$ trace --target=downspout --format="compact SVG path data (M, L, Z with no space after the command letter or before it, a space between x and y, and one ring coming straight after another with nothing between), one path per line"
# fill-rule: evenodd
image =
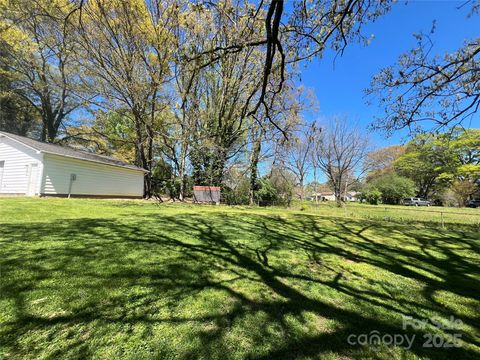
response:
M71 196L71 192L73 183L76 179L76 174L72 174L74 173L70 174L70 179L68 193L68 198L69 200Z

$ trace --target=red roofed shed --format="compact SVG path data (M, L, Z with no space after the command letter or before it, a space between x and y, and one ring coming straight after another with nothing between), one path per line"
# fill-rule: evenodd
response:
M194 201L200 203L212 203L219 204L220 202L221 188L216 186L194 186L193 189L194 197Z

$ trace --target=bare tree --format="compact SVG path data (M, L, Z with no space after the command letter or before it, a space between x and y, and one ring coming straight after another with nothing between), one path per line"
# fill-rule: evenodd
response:
M179 180L179 200L183 201L185 197L188 157L190 153L194 135L196 122L199 116L200 85L197 78L197 71L194 65L187 62L183 61L177 57L173 66L174 78L173 84L174 92L172 103L176 100L177 106L172 108L168 117L164 121L163 131L158 133L162 141L161 151L172 164L174 171L173 175L177 176Z
M300 199L304 199L304 183L307 175L313 167L313 160L312 153L314 149L315 138L320 133L316 123L310 124L302 124L296 132L295 136L289 139L282 148L281 165L293 173L296 179L296 185L299 189L299 194Z
M366 91L372 102L378 98L378 103L384 111L383 115L378 117L373 127L390 132L407 127L412 130L418 130L421 124L433 124L435 130L445 127L459 124L472 118L480 110L480 38L468 39L456 51L440 55L434 53L434 43L432 39L434 28L430 34L415 34L418 43L413 49L399 57L395 65L384 68L372 79L371 87ZM473 6L470 16L477 16L480 8L480 1L465 1Z
M367 181L380 176L390 173L394 171L394 163L399 157L405 153L406 147L401 145L393 145L388 147L382 148L371 152L367 155L363 164L363 170L367 175Z
M342 199L342 195L348 187L348 183L354 180L352 178L356 171L360 171L360 167L368 152L368 140L357 128L350 126L346 120L335 119L330 127L323 129L321 134L315 144L315 162L319 169L323 171L332 185L337 203L340 207Z

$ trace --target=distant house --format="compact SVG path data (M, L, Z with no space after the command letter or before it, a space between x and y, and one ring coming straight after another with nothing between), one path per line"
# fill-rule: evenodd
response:
M316 201L333 201L335 200L335 196L334 192L320 192L316 193L314 193L310 196L306 198L309 200Z
M310 196L307 197L307 200L316 201L314 200L323 201L335 201L335 193L333 192L317 192L319 193L314 193ZM345 194L342 198L343 201L358 201L360 196L360 192L350 191Z
M345 197L345 201L359 201L362 193L354 191L350 191L346 193Z
M135 166L110 157L48 143L41 142L28 138L0 131L0 195L53 196L131 198L142 198L144 189L144 178L145 170Z

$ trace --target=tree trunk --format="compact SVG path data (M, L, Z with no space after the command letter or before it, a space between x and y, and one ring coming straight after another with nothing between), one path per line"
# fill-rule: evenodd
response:
M335 183L334 186L334 190L335 200L338 207L341 207L342 205L342 195L341 197L342 192L341 187L341 183Z
M316 164L314 161L313 167L314 185L314 190L315 206L317 209L318 205L318 195L317 178L317 171Z
M180 171L179 174L180 179L179 194L179 199L180 201L184 201L185 186L185 182L184 178L183 171Z
M305 196L304 195L304 178L302 175L299 179L300 193L300 200L302 200L303 201Z
M151 195L151 175L148 162L146 156L145 151L144 140L143 136L142 129L143 120L141 114L137 111L133 110L134 119L135 123L135 135L136 133L135 142L135 165L144 169L148 171L144 177L144 198L149 198Z
M51 105L46 103L42 104L42 109L41 113L42 117L42 132L41 141L50 143L54 142L56 138L58 133L58 129L61 122L61 120L56 119L54 113L52 112Z
M221 149L213 156L212 157L212 162L211 173L209 177L211 180L211 184L207 185L220 186L223 182L223 174L226 162L226 159L227 155L225 150Z
M193 148L190 154L190 160L192 167L192 176L194 184L195 185L204 185L203 177L202 172L201 160L198 149L194 148Z
M149 172L145 177L146 192L145 192L146 198L151 198L153 190L152 187L152 180L153 158L153 128L151 123L146 125L147 134L147 138L146 161L146 168Z
M185 150L183 146L182 147L182 148L180 156L180 161L179 172L180 182L179 195L179 199L180 201L184 201L185 195L184 197L185 191L185 167L186 159Z
M336 203L337 207L342 207L343 205L343 204L342 200L340 196L335 195L336 199Z
M250 163L250 186L249 203L251 206L255 204L255 195L258 188L258 164L260 155L261 147L261 142L262 138L260 135L255 142L252 151Z
M48 121L47 126L47 137L46 141L50 143L53 143L57 135L57 133L58 129L56 128L55 127L53 123L53 118L52 121Z

